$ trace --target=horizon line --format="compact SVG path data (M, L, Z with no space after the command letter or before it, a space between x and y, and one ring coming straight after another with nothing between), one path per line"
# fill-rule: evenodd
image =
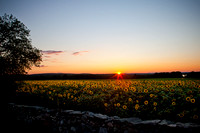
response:
M161 73L165 73L178 72L185 73L196 72L200 72L200 71L169 71L171 72L167 71L162 71L164 72L137 72L133 73L135 72L130 73L132 72L125 73L127 72L123 73L121 74L150 74ZM50 73L52 72L48 73L36 73L28 74L26 75L30 75L45 74L114 74L117 72L109 73L64 73L60 72L56 73Z

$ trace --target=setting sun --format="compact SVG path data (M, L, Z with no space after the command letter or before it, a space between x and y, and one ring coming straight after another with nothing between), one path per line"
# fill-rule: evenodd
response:
M123 76L122 72L118 71L114 73L117 73L113 76L116 77L118 79L123 79L123 78L122 74Z
M122 72L117 72L118 75L122 74L120 73Z

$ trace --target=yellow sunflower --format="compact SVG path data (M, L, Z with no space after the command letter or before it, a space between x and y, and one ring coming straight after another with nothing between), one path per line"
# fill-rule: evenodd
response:
M172 105L175 106L176 104L176 102L172 102Z
M126 111L127 107L126 105L125 105L123 105L123 109L125 109Z
M144 89L144 93L148 93L148 90L146 89Z
M148 105L148 101L147 100L143 102L145 103L143 104Z
M153 105L156 106L157 106L157 102L154 102Z
M195 98L191 99L191 103L195 103L195 99L193 99Z
M153 94L150 94L151 99L153 96Z
M136 92L136 88L133 88L132 91L135 92Z
M193 119L198 119L198 115L195 115L194 114Z
M190 101L190 97L186 97L186 101L190 102L188 101Z
M127 92L128 92L128 88L125 88L124 91Z
M139 104L136 104L135 106L135 110L138 110L139 108Z
M131 102L132 100L132 98L129 98L128 101Z
M183 116L184 118L184 113L181 113L177 115L182 118Z
M104 106L107 107L109 105L106 103L104 103Z

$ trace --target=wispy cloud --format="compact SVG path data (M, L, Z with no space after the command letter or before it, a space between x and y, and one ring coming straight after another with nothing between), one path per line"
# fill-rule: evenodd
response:
M52 56L43 56L46 58L50 58Z
M57 58L55 56L59 55L65 52L65 51L50 50L43 50L42 52L43 54L42 59L43 57L43 61L50 62L55 62L53 63L57 62ZM40 67L47 67L42 65L41 65Z
M60 51L52 50L46 50L41 52L44 54L46 54L50 55L54 54L57 55L61 53L64 53L64 51Z
M77 55L81 55L81 54L89 52L90 51L80 51L72 53L72 55L77 56Z
M48 67L45 65L41 65L38 67Z

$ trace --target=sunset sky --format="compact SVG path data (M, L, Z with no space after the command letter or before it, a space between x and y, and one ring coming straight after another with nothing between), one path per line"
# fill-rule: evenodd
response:
M119 71L126 73L150 73L154 72L189 71L200 71L200 0L31 0L0 0L0 15L8 14L12 14L25 24L31 31L30 33L33 46L41 50L43 54L43 61L40 68L33 67L28 74L41 73L111 73Z

